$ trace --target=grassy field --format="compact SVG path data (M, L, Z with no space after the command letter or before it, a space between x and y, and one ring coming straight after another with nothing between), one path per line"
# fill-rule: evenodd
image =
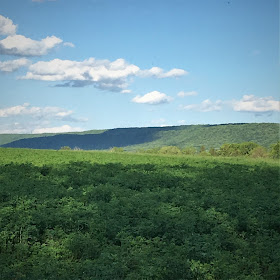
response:
M36 150L20 149L0 149L0 279L99 279L248 279L279 279L280 271L280 222L279 161L264 159L207 157L193 156L172 156L102 152Z

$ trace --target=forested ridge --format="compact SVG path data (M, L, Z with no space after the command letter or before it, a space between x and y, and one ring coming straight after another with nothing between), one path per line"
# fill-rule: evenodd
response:
M215 158L199 156L180 156L78 151L56 151L1 148L0 156L0 279L66 279L96 280L109 279L204 279L279 279L280 271L280 222L279 161L270 159L230 158Z
M44 135L35 137L31 135L27 135L24 137L33 137L31 138L12 140L22 136L10 135L0 135L0 141L3 147L25 148L44 149L59 149L64 146L68 146L73 149L77 147L84 150L105 150L114 147L122 147L126 150L131 151L135 151L139 149L148 149L166 146L175 146L182 148L189 146L193 146L198 149L201 146L205 146L206 149L214 148L218 148L225 143L231 143L254 142L267 148L272 144L279 140L279 133L280 125L276 123L251 123L247 124L235 124L213 125L188 125L182 126L160 127L122 128L99 131L90 131L86 132L52 135Z

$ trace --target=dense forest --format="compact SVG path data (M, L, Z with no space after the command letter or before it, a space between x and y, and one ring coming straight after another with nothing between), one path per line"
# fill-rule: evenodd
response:
M110 152L76 151L61 150L57 151L1 148L0 156L0 279L10 280L18 279L38 280L59 279L63 280L74 279L86 280L121 279L209 279L279 280L280 270L280 222L279 161L271 159L254 159L247 157L220 157L156 154L145 154Z
M135 151L141 149L150 149L165 146L175 146L181 149L187 146L192 146L198 149L203 145L207 149L214 148L218 148L225 143L231 143L254 142L266 148L275 143L279 140L279 133L280 125L275 123L251 123L247 124L235 124L213 125L193 125L162 127L123 128L98 131L88 131L74 134L42 135L25 135L24 137L20 135L0 135L0 143L4 147L24 148L45 149L59 149L64 146L69 146L72 150L76 147L85 150L105 150L114 147L121 147L128 151Z

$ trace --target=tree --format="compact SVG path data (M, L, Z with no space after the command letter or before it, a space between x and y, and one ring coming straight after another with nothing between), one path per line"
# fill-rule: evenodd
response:
M72 149L68 146L63 146L59 149L62 150L70 150Z
M174 146L166 146L162 147L159 151L160 154L170 154L172 155L181 154L181 150L178 147Z
M186 148L182 149L182 153L186 155L192 155L196 154L196 148L194 147L184 147Z
M119 152L117 153L121 152L124 152L124 149L121 147L114 147L109 150L112 152Z
M279 141L276 143L271 145L270 151L270 155L272 158L279 159L280 157L280 141Z

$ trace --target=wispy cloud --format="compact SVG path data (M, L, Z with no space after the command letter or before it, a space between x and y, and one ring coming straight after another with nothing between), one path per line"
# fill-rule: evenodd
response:
M21 77L21 79L25 79L62 82L63 83L56 86L71 87L81 87L89 85L93 85L99 89L127 93L128 82L128 78L138 76L143 78L143 71L150 71L148 70L142 70L137 66L133 64L130 64L121 58L114 61L104 60L98 60L94 58L90 58L83 61L76 61L56 59L49 61L40 61L30 66L28 71L25 76ZM172 69L166 73L162 70L160 75L153 75L157 78L172 77L177 77L186 71L179 69Z
M12 35L16 33L17 25L14 24L12 20L8 18L1 15L0 16L0 35Z
M169 71L165 72L164 71L162 68L156 67L152 67L151 69L145 70L141 70L139 73L140 76L147 77L165 78L171 78L183 76L188 74L188 72L182 69L179 69L175 68Z
M28 65L32 62L31 61L25 58L20 58L20 59L5 61L0 61L0 71L5 72L13 72L17 70L21 67L23 67Z
M168 96L164 93L162 93L158 91L152 91L142 96L138 95L132 99L132 102L137 103L153 105L157 105L166 103L170 103L173 99L172 97Z
M52 106L40 107L32 106L27 103L23 103L25 104L0 109L0 133L43 133L48 131L51 132L65 132L78 131L83 130L79 127L70 125L65 123L83 123L87 122L87 118L75 117L73 111L58 107L50 107ZM61 121L65 124L60 125Z
M74 132L78 132L83 130L82 128L78 127L73 127L69 125L62 125L64 126L53 127L37 128L32 131L32 134L52 133L59 133Z
M218 101L213 102L209 99L207 99L198 104L194 104L182 106L182 109L186 110L190 110L202 112L220 111L222 108L222 104L224 103L220 100L216 100Z
M50 107L52 106L42 107L30 106L30 104L28 103L24 103L23 105L19 105L0 109L0 118L17 117L21 118L27 116L38 119L43 119L63 121L78 122L83 122L88 120L86 119L73 117L74 112L71 110L67 110L63 108L57 107Z
M74 48L76 46L72 43L70 42L66 42L62 44L65 46L66 46Z
M198 92L194 91L184 92L186 91L182 91L178 92L177 96L182 97L194 96L198 95Z
M241 99L236 101L237 100L232 101L232 106L234 111L245 112L264 113L271 112L276 111L274 112L279 112L280 110L280 101L276 101L273 97L269 96L270 97L258 97L254 95L244 95Z

